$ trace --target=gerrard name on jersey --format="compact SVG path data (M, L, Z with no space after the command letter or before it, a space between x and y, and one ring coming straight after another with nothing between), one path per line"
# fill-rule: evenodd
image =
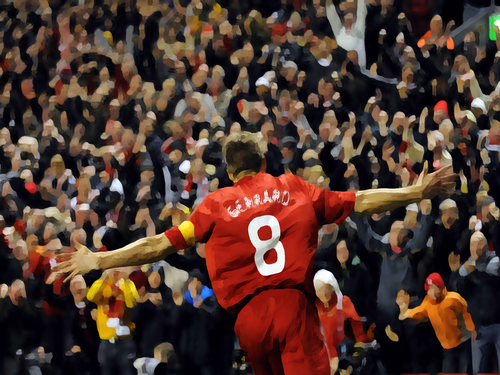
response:
M266 190L261 194L257 194L252 198L244 197L243 199L239 199L235 201L234 205L230 205L227 210L230 216L234 217L238 217L240 213L247 211L249 209L257 207L265 204L272 203L278 203L287 206L290 200L290 194L287 190L281 191L276 189L272 191L272 196L270 196L268 190Z

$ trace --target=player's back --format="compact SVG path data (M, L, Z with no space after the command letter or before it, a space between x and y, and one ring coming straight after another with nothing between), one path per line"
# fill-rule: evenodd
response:
M288 175L274 177L265 173L260 173L254 177L246 177L238 181L233 187L222 189L206 198L191 217L197 232L198 240L207 241L206 250L207 265L214 290L220 303L223 307L232 311L238 311L250 297L266 289L295 287L312 294L312 275L319 228L326 220L330 222L343 220L347 214L342 203L348 197L350 209L354 206L354 195L350 193L339 193L327 192L304 182L298 176ZM326 215L324 192L331 194L328 198L335 201L336 214Z

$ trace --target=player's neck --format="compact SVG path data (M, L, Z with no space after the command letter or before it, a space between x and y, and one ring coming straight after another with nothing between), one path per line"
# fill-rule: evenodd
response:
M234 183L235 183L242 179L246 177L255 177L257 174L257 172L253 171L245 171L243 172L242 172L235 178Z

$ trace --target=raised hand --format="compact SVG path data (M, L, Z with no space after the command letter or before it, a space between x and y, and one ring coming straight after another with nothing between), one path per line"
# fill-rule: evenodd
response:
M98 258L97 254L92 252L85 246L75 241L76 252L67 254L61 254L55 257L57 261L64 260L60 263L51 269L61 275L64 274L69 274L64 281L65 282L69 281L74 277L78 275L83 275L95 269L98 269Z
M452 20L448 22L445 32L445 35L448 36L450 35L452 29L455 25L455 21L453 20Z
M422 187L422 191L423 199L432 199L437 196L448 197L452 195L455 189L456 184L455 182L457 175L453 173L453 169L452 165L447 166L442 168L436 172L428 175L428 163L426 160L422 173L421 173L416 185Z
M385 142L383 148L383 155L382 159L385 161L388 161L391 156L394 152L395 151L395 147L389 140Z

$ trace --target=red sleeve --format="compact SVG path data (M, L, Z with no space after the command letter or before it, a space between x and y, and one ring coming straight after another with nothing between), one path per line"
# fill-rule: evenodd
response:
M354 208L356 196L356 193L352 192L335 192L319 188L314 185L304 181L300 177L295 176L303 186L312 201L318 222L321 225L334 223L338 225L341 225Z
M357 342L368 342L368 339L364 331L363 327L363 323L358 315L352 302L348 296L344 296L342 301L343 305L343 309L346 314L347 319L349 319L354 334Z
M219 218L220 206L218 203L213 200L213 195L208 195L202 202L195 210L190 216L188 220L193 224L194 228L194 234L196 238L197 242L206 243L210 237L215 225L215 221L218 216Z
M185 239L181 232L177 226L176 226L164 232L164 233L167 237L172 245L176 247L177 250L185 249L188 247Z

